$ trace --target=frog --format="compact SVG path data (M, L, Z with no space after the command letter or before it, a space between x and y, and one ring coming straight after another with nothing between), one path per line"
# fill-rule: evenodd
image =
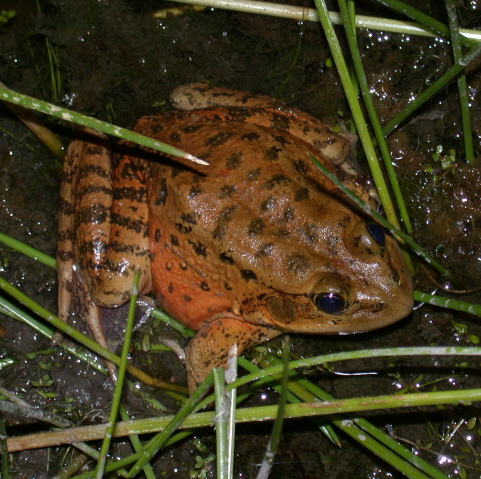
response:
M196 83L179 86L171 94L172 111L143 117L136 121L134 131L179 148L207 163L197 164L125 141L119 142L112 154L106 135L87 129L69 144L64 163L57 258L59 273L59 317L65 322L72 313L73 297L82 298L82 312L95 340L106 347L107 339L101 320L103 310L121 307L129 299L135 271L141 271L138 292L142 295L152 293L157 303L173 317L196 332L186 350L187 383L191 394L214 367L225 366L232 350L239 356L245 349L285 333L334 334L359 333L385 327L407 316L413 308L413 293L411 277L396 239L358 209L310 160L314 157L373 207L377 205L370 184L353 159L353 136L267 96Z

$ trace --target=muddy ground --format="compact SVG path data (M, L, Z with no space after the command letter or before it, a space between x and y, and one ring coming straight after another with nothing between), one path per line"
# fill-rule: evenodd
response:
M349 111L321 29L318 24L211 9L155 20L154 11L175 5L153 1L53 1L3 0L1 8L14 9L17 16L0 26L0 80L14 90L129 128L137 117L169 110L168 93L179 84L202 82L274 96L321 119L335 123L349 121ZM415 228L415 239L456 275L462 289L481 287L481 172L478 160L469 165L464 162L461 118L454 84L442 91L387 139ZM51 348L49 340L20 322L1 316L0 354L2 361L0 385L31 404L62 415L79 425L105 422L110 405L111 387L109 380L59 348ZM61 164L0 104L0 231L54 256L56 247L56 218ZM437 39L360 30L359 41L368 78L381 120L386 123L413 97L438 78L452 60L449 43ZM402 387L420 391L481 387L479 361L472 359L449 360L435 357L422 360L410 358L335 364L331 373L320 370L306 371L309 378L338 398L397 393ZM471 430L465 421L478 417L477 403L471 406L413 409L368 413L363 416L419 451L420 455L451 477L479 477L481 472L475 461L481 449L477 423ZM272 477L322 479L402 477L399 473L341 433L342 448L335 447L307 420L287 420ZM474 316L424 305L400 322L382 330L355 336L327 337L293 336L293 353L301 356L360 349L400 346L473 345L481 335L478 319ZM154 462L156 477L203 477L215 477L215 464L204 460L215 453L214 430L205 429L167 449ZM56 312L56 272L0 245L2 276L50 311ZM12 478L52 478L74 453L69 447L20 451L11 455ZM237 430L234 478L254 478L268 440L270 423L240 425ZM134 362L153 375L186 383L183 368L172 353L145 353L134 345L132 352ZM481 75L478 63L469 68L468 80L475 151L479 154L481 137L479 82ZM163 414L137 392L126 393L125 405L133 418ZM457 2L460 21L466 28L480 28L480 1ZM41 423L10 414L6 415L7 433L16 434L43 430ZM360 13L396 19L397 15L373 2L356 2ZM169 331L151 322L136 334L137 344L148 334L152 344ZM455 167L442 169L431 157L442 144L444 155L455 149ZM44 118L65 143L73 133L72 125ZM432 293L437 287L418 265L416 288ZM166 406L166 412L176 411L177 403L157 390L141 388ZM275 403L277 397L267 388L249 400L249 405ZM426 2L426 13L447 22L443 2ZM126 454L128 444L120 440L113 445L112 457ZM475 303L481 301L477 292L453 297ZM52 76L58 80L52 89Z

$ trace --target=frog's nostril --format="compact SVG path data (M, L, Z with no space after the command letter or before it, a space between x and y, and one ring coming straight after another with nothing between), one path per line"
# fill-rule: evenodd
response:
M375 312L382 311L380 310L384 309L385 305L383 302L378 302L380 303L377 303L372 306L372 310Z

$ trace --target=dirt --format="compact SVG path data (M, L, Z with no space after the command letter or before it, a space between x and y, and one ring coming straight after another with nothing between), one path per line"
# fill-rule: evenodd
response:
M153 12L176 4L135 0L38 2L26 0L3 0L2 8L17 10L16 17L0 27L0 80L12 89L128 128L141 115L169 110L168 94L177 85L200 81L282 98L290 105L332 123L349 122L349 109L334 68L327 65L331 56L319 24L210 9L161 20L153 18ZM415 239L455 274L457 289L470 290L481 286L480 162L465 163L458 95L453 83L407 120L387 139L413 223ZM113 388L108 378L51 343L33 328L1 315L0 346L0 385L29 403L60 415L79 425L102 423L107 419ZM0 104L0 231L51 255L55 255L60 163ZM452 61L449 43L435 39L360 30L359 39L365 70L382 123L389 121L409 101L437 79ZM479 365L475 359L407 358L333 364L331 372L315 368L304 374L337 398L394 394L404 387L416 391L480 388ZM480 477L475 460L481 445L478 434L466 422L478 416L477 404L464 406L363 413L372 423L417 449L420 455L452 478L465 471L468 478ZM322 479L403 477L397 471L340 433L341 448L336 447L306 419L287 420L271 477ZM293 336L293 353L305 357L331 352L398 346L474 345L481 334L477 317L423 305L407 318L384 330L354 336L326 337ZM205 429L159 453L154 462L155 477L215 477L215 462L207 460L215 451L214 429ZM49 311L56 312L56 271L0 245L2 276ZM182 365L171 352L143 352L142 344L148 337L152 345L168 334L185 346L187 340L151 320L136 333L131 355L134 363L154 376L186 382ZM254 478L270 436L271 423L256 423L237 426L234 478ZM73 448L63 447L23 451L11 455L12 478L52 478L74 454ZM144 385L125 393L125 407L134 418L171 413L179 407L175 399ZM480 152L481 133L479 85L481 78L477 64L469 68L468 80L475 152ZM14 414L5 414L8 434L25 434L46 429L40 422ZM467 28L479 28L479 1L460 2L458 16ZM359 13L399 18L385 8L369 1L356 3ZM276 404L277 396L267 387L248 400L248 405ZM67 142L73 131L72 125L44 118L51 129ZM415 286L426 293L437 287L418 265ZM447 22L442 2L426 3L426 12ZM111 457L126 455L130 444L115 440ZM447 167L432 158L441 144L441 155L455 158ZM480 296L474 291L455 298L479 304ZM51 85L52 69L61 82L54 90ZM144 397L145 392L164 406L159 409Z

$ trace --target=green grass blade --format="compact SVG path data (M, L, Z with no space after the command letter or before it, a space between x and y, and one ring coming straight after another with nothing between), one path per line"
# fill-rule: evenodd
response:
M405 227L408 234L412 234L412 227L402 193L400 189L397 177L385 138L382 131L382 127L374 105L367 79L362 63L361 56L357 44L355 26L351 19L352 15L349 10L345 0L338 0L342 18L344 24L352 61L354 66L364 102L383 158L386 171L388 175L391 187L399 209L401 219ZM382 175L377 163L376 164L376 174ZM352 6L353 2L348 2Z
M99 460L96 469L96 475L97 479L101 479L104 473L106 461L118 415L126 371L132 335L138 290L138 285L140 277L140 271L136 270L134 277L134 281L132 294L130 299L129 308L122 349L113 399L105 434L101 447Z
M315 0L322 26L328 42L344 90L348 100L353 118L356 124L359 135L381 202L388 220L399 229L399 224L389 193L386 183L378 164L377 158L371 138L357 97L357 93L354 89L342 52L340 45L331 22L327 8L324 0Z
M448 26L436 20L413 7L404 3L399 0L378 0L378 2L398 12L403 14L425 26L442 37L449 38L450 32ZM463 36L461 39L462 44L468 47L474 46L477 42L469 38Z
M42 101L8 89L0 85L0 99L56 117L60 119L98 130L113 136L117 137L175 156L200 164L207 165L208 163L184 151L140 134L82 114Z
M286 336L283 346L283 357L282 361L283 369L281 379L279 404L275 420L273 426L272 431L263 460L259 471L257 475L257 479L267 479L269 476L273 466L275 457L281 437L284 422L286 406L288 398L288 386L290 374L289 375L288 365L290 354L290 345L289 336Z
M469 105L469 101L466 78L464 71L462 71L458 76L457 80L459 95L461 110L466 161L470 162L474 161L473 141L472 136L471 117ZM445 0L448 13L449 25L453 54L455 61L459 61L462 56L461 40L454 2L453 0Z
M311 161L340 189L363 211L373 218L377 222L387 229L393 232L394 235L400 238L418 255L447 279L449 279L450 275L449 271L445 268L433 258L430 256L407 235L402 231L391 224L381 215L367 204L352 191L344 185L344 183L340 180L315 158L310 156Z
M396 127L412 114L415 110L421 106L427 101L436 93L447 85L447 83L455 77L469 64L478 56L481 54L481 43L479 43L471 49L439 78L425 90L417 96L415 100L407 104L399 114L398 114L382 128L385 136L392 132Z

